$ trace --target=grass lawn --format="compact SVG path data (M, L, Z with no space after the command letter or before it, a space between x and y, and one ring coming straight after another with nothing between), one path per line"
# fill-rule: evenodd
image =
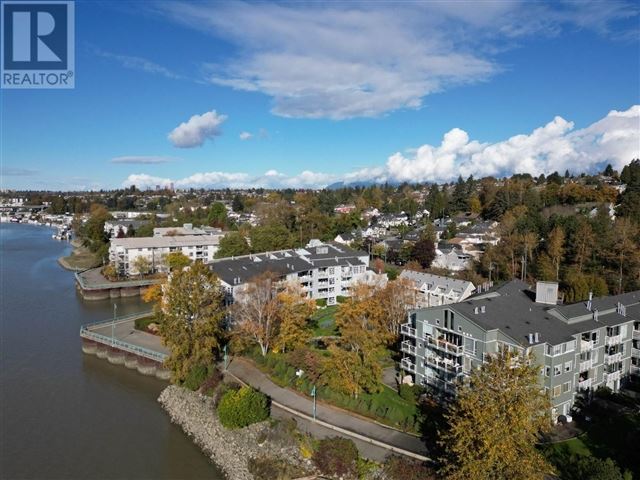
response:
M584 434L578 437L550 445L549 448L558 451L558 453L565 453L571 455L578 455L591 456L592 452L584 442L582 438L586 435Z
M336 304L322 309L318 309L311 318L312 322L313 334L314 337L323 336L333 336L338 334L338 332L335 323L335 317L338 307Z
M144 318L139 318L134 321L135 329L143 331L145 331L146 333L148 325L155 322L157 323L157 321L154 315L150 315L152 316L142 317Z

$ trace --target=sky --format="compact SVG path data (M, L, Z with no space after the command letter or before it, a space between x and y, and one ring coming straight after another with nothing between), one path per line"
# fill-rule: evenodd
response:
M610 162L617 170L640 155L640 5L636 2L522 2L518 1L446 2L276 2L75 1L75 89L0 90L0 171L2 188L62 190L110 189L133 185L145 189L174 182L175 188L268 187L320 188L336 182L447 182L462 177L503 176L515 173L596 172Z

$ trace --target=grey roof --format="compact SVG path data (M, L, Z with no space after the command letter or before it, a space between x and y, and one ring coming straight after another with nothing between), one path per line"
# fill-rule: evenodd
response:
M400 278L405 278L414 282L419 287L425 283L437 287L442 287L446 289L447 293L452 290L456 291L463 292L470 287L473 289L475 285L468 281L442 276L408 270L403 270L400 275Z
M110 245L121 246L125 248L161 248L205 245L209 246L219 244L220 237L209 235L183 235L179 236L145 237L113 238Z
M523 346L528 346L528 334L539 332L539 343L548 343L553 345L572 340L574 335L589 331L604 326L617 325L635 319L640 319L640 304L640 290L626 294L596 299L593 303L603 313L598 315L598 321L593 320L594 314L588 311L584 302L562 306L546 305L535 302L535 294L526 283L517 280L513 280L489 292L473 296L462 302L447 307L462 314L470 320L486 330L498 329ZM614 312L618 301L628 306L626 318ZM475 308L485 306L485 313L475 313Z

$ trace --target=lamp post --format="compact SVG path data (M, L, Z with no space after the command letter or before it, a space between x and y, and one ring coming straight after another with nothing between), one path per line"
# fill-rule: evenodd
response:
M227 370L228 362L227 346L226 343L223 347L224 357L223 355L224 361L224 368L225 372Z
M112 326L112 347L114 346L115 342L115 326L117 310L117 305L118 304L114 303L114 312Z
M316 400L317 394L316 385L314 384L311 391L311 395L313 398L313 419L315 422L316 418L316 410L317 412L316 405Z

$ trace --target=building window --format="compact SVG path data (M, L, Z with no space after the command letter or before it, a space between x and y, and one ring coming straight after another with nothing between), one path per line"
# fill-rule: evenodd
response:
M563 386L562 391L563 389L563 393L568 393L571 389L571 383L570 381L563 384Z
M572 369L572 361L567 361L569 362L565 362L564 367L564 371L566 372L570 372Z
M561 345L555 345L553 348L553 356L559 355L563 352L562 351L563 344L559 344Z
M562 373L562 369L560 365L554 365L554 376L557 376L561 374Z
M553 387L553 398L555 398L561 395L561 385L558 385Z
M550 367L548 366L547 365L544 369L544 373L546 377L549 377L550 375Z

